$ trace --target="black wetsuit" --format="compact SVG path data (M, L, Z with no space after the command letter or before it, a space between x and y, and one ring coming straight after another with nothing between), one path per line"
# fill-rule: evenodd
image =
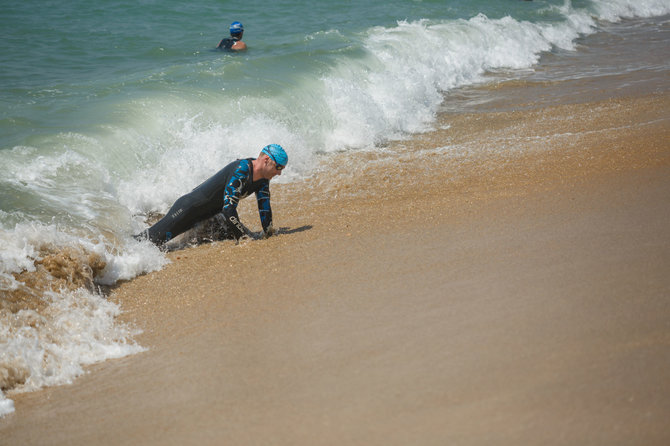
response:
M269 179L253 180L253 159L249 158L232 162L186 195L178 199L164 217L145 232L144 236L148 238L153 242L160 245L193 227L197 223L221 213L225 222L227 231L237 240L245 234L245 227L241 224L237 211L238 200L245 198L252 193L256 194L261 223L264 233L272 226L272 214L270 204Z
M224 38L219 44L216 49L218 49L226 51L232 51L232 46L240 39L230 38Z

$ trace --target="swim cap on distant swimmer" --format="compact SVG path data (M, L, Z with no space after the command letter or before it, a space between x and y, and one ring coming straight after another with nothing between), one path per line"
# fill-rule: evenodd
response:
M261 152L267 155L279 166L286 166L288 161L288 157L285 151L280 145L276 144L271 144L264 147Z
M230 34L233 35L242 33L244 31L243 24L238 21L234 21L230 26Z

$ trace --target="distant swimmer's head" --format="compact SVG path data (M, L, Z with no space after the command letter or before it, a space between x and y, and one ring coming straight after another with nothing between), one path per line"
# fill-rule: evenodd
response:
M286 166L288 161L288 157L286 153L282 147L278 144L271 144L264 147L261 152L262 154L266 154L269 158L273 160L276 166L277 170L282 170Z
M241 37L242 33L244 32L244 28L242 23L238 21L234 21L230 26L230 35L233 37Z

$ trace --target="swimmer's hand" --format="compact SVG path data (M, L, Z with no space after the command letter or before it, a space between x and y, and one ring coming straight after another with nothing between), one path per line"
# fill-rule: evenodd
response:
M263 231L263 238L268 238L275 234L275 230L272 225L271 223L265 231Z

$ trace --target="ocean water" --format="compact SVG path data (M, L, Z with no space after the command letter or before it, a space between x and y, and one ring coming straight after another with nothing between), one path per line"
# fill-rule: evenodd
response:
M668 75L668 57L642 60L627 52L605 64L589 64L594 52L610 50L614 38L656 32L665 36L648 43L667 50L669 0L422 0L347 1L209 2L144 1L62 2L26 0L3 5L0 28L4 43L0 51L0 350L0 416L13 411L12 393L71 382L87 364L143 351L133 339L136 330L115 320L120 308L104 298L105 287L163 267L168 260L156 247L131 237L145 227L147 214L165 212L173 201L235 158L254 156L269 142L281 143L289 152L289 167L278 181L293 182L317 174L319 161L337 152L380 150L387 142L430 129L440 111L450 108L444 97L455 90L483 83L517 79L601 81L636 72L646 79ZM244 22L247 53L224 54L213 49L235 19Z

